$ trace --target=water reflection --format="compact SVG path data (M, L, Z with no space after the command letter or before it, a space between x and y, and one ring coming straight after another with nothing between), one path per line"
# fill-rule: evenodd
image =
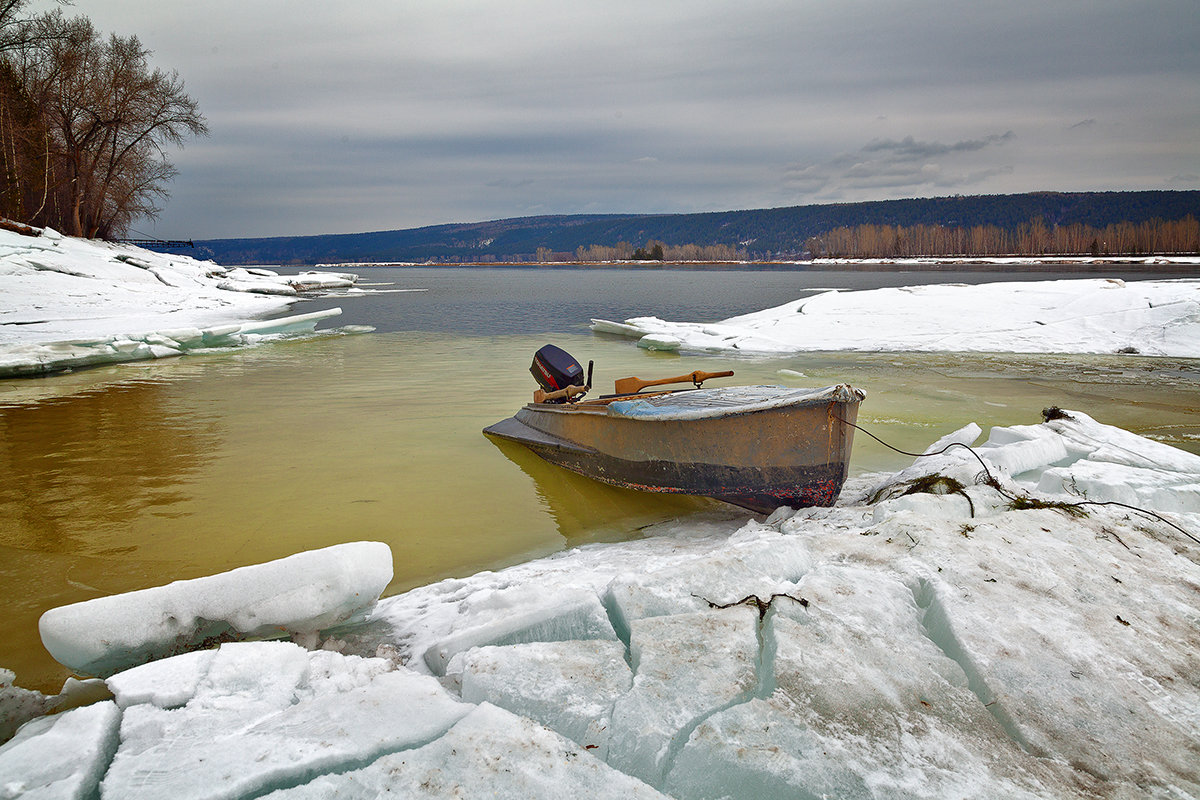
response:
M213 421L201 415L180 416L172 405L170 387L158 381L136 380L103 389L25 404L0 406L0 464L10 479L0 484L0 544L32 551L89 555L113 555L135 551L138 545L124 535L132 520L143 513L171 516L173 507L185 498L179 486L221 442Z
M600 483L549 463L522 445L507 440L488 438L492 443L531 480L544 509L554 520L559 532L570 546L600 541L621 541L635 537L637 531L649 525L672 518L714 509L724 510L733 508L710 499L677 495L644 493ZM731 511L731 516L745 517L747 512Z

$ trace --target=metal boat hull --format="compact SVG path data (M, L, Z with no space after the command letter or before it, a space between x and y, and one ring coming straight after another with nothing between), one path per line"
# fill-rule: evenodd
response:
M724 409L719 402L735 390L706 390L674 393L651 408L653 401L642 401L628 413L614 413L614 408L641 397L573 404L528 404L515 415L484 430L486 434L521 443L551 463L608 484L645 491L708 496L765 514L780 506L826 506L834 504L847 475L854 428L862 393L847 387L832 387L788 403L787 390L778 390L783 399L776 404L728 402ZM717 407L695 412L692 400L717 401ZM738 387L742 390L776 387Z

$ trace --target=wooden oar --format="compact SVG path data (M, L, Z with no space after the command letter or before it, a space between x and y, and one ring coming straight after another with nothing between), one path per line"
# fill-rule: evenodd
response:
M689 374L675 377L653 380L644 380L634 377L623 378L615 381L615 394L631 394L639 392L645 387L677 383L690 382L698 386L704 381L713 378L733 376L734 371L726 371L710 373L701 371L696 371Z

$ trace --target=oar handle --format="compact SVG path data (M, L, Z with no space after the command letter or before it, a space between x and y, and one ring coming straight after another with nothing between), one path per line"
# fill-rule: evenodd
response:
M616 394L631 394L636 393L647 387L677 383L690 382L697 386L709 379L721 377L728 377L734 375L734 371L711 372L695 371L688 374L669 378L650 380L644 380L634 377L618 379L614 386Z

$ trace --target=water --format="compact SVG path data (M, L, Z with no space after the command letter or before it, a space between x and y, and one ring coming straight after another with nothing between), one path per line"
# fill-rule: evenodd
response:
M389 594L447 576L468 574L589 542L631 538L656 522L699 512L745 518L739 510L702 499L645 495L606 487L549 466L519 447L494 444L479 432L526 401L535 386L527 371L533 351L550 340L582 359L595 359L598 387L622 376L657 377L696 369L736 371L736 382L818 385L847 381L868 391L859 422L902 449L913 450L972 420L985 426L1038 422L1044 406L1065 406L1195 451L1200 449L1200 362L1167 359L820 353L779 359L691 357L641 351L630 340L592 335L585 326L592 315L618 319L645 313L686 320L716 319L781 303L808 289L871 279L871 273L685 272L369 269L363 282L429 290L306 303L298 311L340 304L344 322L377 325L375 334L277 343L249 350L103 368L47 379L0 382L0 592L7 602L0 626L0 665L17 671L19 685L55 692L67 674L46 656L35 631L39 614L57 605L198 576L345 541L380 540L392 546L396 576ZM852 471L895 469L911 461L860 435L855 444ZM879 282L911 282L945 275L878 273ZM805 373L803 379L778 374L783 369Z

